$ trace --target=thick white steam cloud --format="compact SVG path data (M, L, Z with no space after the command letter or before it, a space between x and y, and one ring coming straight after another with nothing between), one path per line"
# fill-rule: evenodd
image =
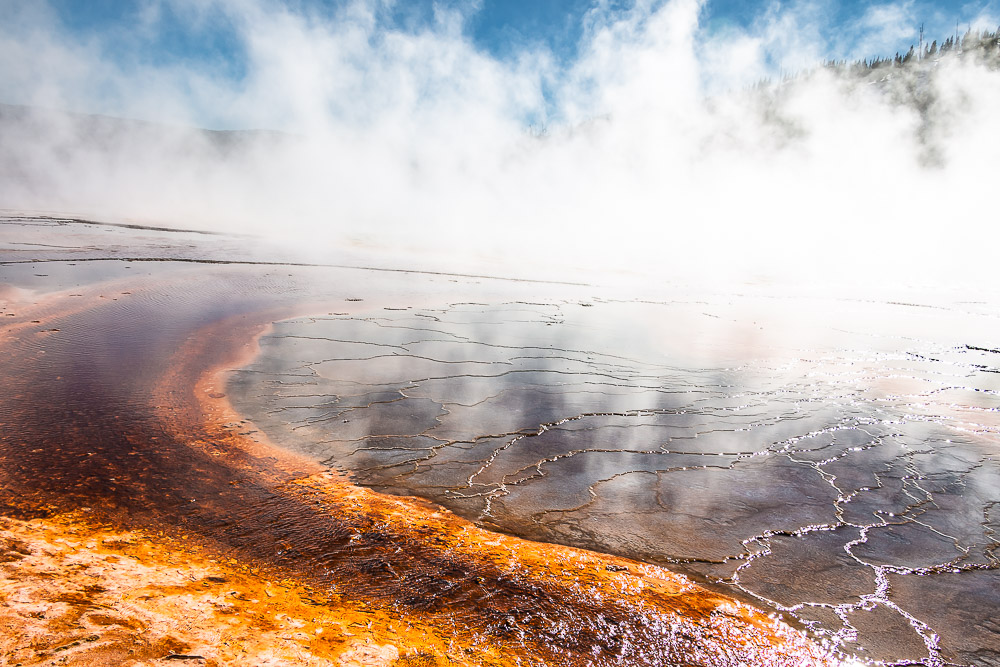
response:
M698 0L641 1L625 11L598 5L587 14L577 56L568 64L540 45L498 59L476 48L464 29L468 16L442 9L431 24L408 30L385 27L386 3L360 0L327 14L265 0L162 0L146 4L145 23L129 33L72 33L40 2L5 8L0 35L0 103L146 119L157 124L127 124L6 108L0 162L0 208L62 211L100 217L266 235L307 245L316 261L335 260L342 247L360 244L527 275L553 275L565 267L636 272L640 275L731 279L762 276L810 281L923 283L989 280L989 262L982 254L1000 240L993 217L1000 132L1000 73L970 60L943 60L907 83L923 103L900 103L900 84L841 78L825 70L758 92L747 88L763 77L805 70L831 54L852 57L883 55L918 25L907 5L880 5L858 17L852 43L831 43L816 32L815 4L766 11L750 30L707 31ZM245 58L236 69L195 62L122 61L115 49L150 38L165 12L196 30L225 23ZM195 126L279 131L224 135L187 131Z

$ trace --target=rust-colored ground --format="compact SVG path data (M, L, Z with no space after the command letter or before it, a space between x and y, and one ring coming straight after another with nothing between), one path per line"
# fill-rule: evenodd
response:
M48 375L64 384L76 368L58 362L58 338L51 341L43 371L31 363L42 331L73 329L82 312L100 317L101 302L50 304L0 338L1 353L28 360L10 386L9 403L0 402L7 432L2 444L5 516L0 553L0 650L6 664L473 665L830 665L808 638L756 610L699 587L664 569L619 558L490 533L422 500L381 495L278 449L231 409L225 397L224 372L253 355L255 338L280 311L260 311L230 316L176 335L181 342L133 378L121 367L130 388L127 409L103 406L92 427L58 429L65 439L40 447L54 432L27 422Z
M220 558L193 543L140 530L124 532L111 526L96 526L85 513L70 513L39 521L0 520L0 652L4 664L146 665L161 664L218 665L403 665L472 664L449 650L444 639L425 628L416 628L386 613L331 599L292 579L275 578L230 559Z

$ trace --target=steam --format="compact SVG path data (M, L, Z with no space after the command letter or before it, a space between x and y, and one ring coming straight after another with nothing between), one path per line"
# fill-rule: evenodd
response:
M748 88L762 78L808 70L823 59L879 56L915 35L920 20L912 4L874 6L853 21L850 36L828 34L821 5L802 3L767 9L749 29L708 30L703 6L695 0L641 1L622 11L601 2L586 14L576 56L568 62L538 44L496 57L476 48L465 30L471 14L438 8L432 20L403 30L385 20L390 4L357 0L331 12L268 0L162 0L148 2L132 30L69 31L43 2L0 8L0 101L51 111L6 108L0 131L0 208L48 210L142 222L258 234L307 249L314 261L334 261L343 248L361 246L408 255L413 261L450 263L524 275L556 275L572 269L630 272L647 278L733 279L762 277L824 282L972 283L989 278L982 251L998 242L993 189L1000 138L1000 73L972 61L949 60L911 82L846 80L823 70L758 92ZM238 57L156 60L141 45L159 39L167 21L178 23L194 39L223 32ZM68 116L55 109L145 119L153 125ZM950 17L930 16L929 37L951 34ZM222 135L189 131L190 127L276 130ZM974 16L975 27L997 28L985 9Z

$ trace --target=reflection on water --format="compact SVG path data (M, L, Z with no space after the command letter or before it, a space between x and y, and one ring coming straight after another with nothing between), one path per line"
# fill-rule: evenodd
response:
M802 298L772 288L748 287L745 296L666 288L646 299L605 289L287 265L219 266L220 261L258 259L231 240L43 221L5 223L0 266L4 351L0 400L0 508L106 505L217 539L231 549L317 573L362 595L425 614L441 627L467 623L492 641L535 642L541 651L578 651L582 642L620 657L700 650L706 642L682 626L668 639L654 617L609 601L536 590L534 580L431 548L398 526L375 525L343 500L324 505L307 490L289 491L271 463L225 450L224 441L164 409L192 398L161 393L161 378L175 373L195 375L228 353L241 317L273 309L322 314L280 321L262 341L258 360L230 377L229 398L272 439L378 489L430 498L473 520L509 533L664 563L810 626L861 658L908 664L1000 665L998 526L1000 498L1000 341L995 297L974 304L936 295L860 299ZM195 342L202 357L185 372L177 356ZM34 298L45 290L64 290L51 306Z
M355 619L373 609L420 634L432 633L451 664L642 665L827 665L816 645L781 623L657 568L609 556L533 543L488 533L422 502L387 497L317 472L323 468L257 441L254 429L231 413L210 369L237 363L262 327L317 302L355 309L378 307L379 302L421 304L429 296L455 290L486 296L533 291L537 285L497 281L484 285L454 276L401 274L396 272L218 261L218 251L190 263L171 260L173 236L130 249L147 259L116 258L100 241L104 230L79 223L56 225L19 225L0 245L0 314L5 325L0 333L0 517L91 516L94 522L172 533L178 540L192 538L240 569L265 568L321 592L310 604L336 606L349 599ZM53 656L46 647L24 639L25 602L33 593L25 588L19 559L36 548L23 545L8 559L7 543L0 545L5 580L12 571L20 602L10 614L14 644L42 660ZM98 650L113 631L77 617L69 633L88 626L88 646ZM396 645L401 641L390 624L373 636ZM86 587L72 598L88 608L98 604ZM342 642L354 633L333 631L331 641ZM62 584L62 571L56 568L45 575ZM91 270L76 273L83 252ZM68 645L50 649L60 652L81 644L74 636ZM31 259L21 260L21 246L32 246ZM133 625L124 639L141 641ZM420 664L444 664L431 656Z
M901 663L1000 664L1000 627L992 620L1000 601L997 525L1000 499L1000 356L996 315L983 305L928 299L915 303L719 295L661 302L604 297L599 299L533 299L375 309L363 316L331 315L282 321L261 342L261 357L229 381L234 402L274 439L379 490L429 497L463 516L513 534L665 563L799 619L862 658Z

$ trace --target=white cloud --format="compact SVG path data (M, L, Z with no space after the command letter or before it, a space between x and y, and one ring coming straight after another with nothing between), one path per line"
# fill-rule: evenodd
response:
M894 55L886 52L887 45L899 44L908 40L916 45L918 34L917 26L919 22L915 14L913 2L907 2L896 4L878 4L869 7L851 31L859 36L850 48L862 58L882 57Z

